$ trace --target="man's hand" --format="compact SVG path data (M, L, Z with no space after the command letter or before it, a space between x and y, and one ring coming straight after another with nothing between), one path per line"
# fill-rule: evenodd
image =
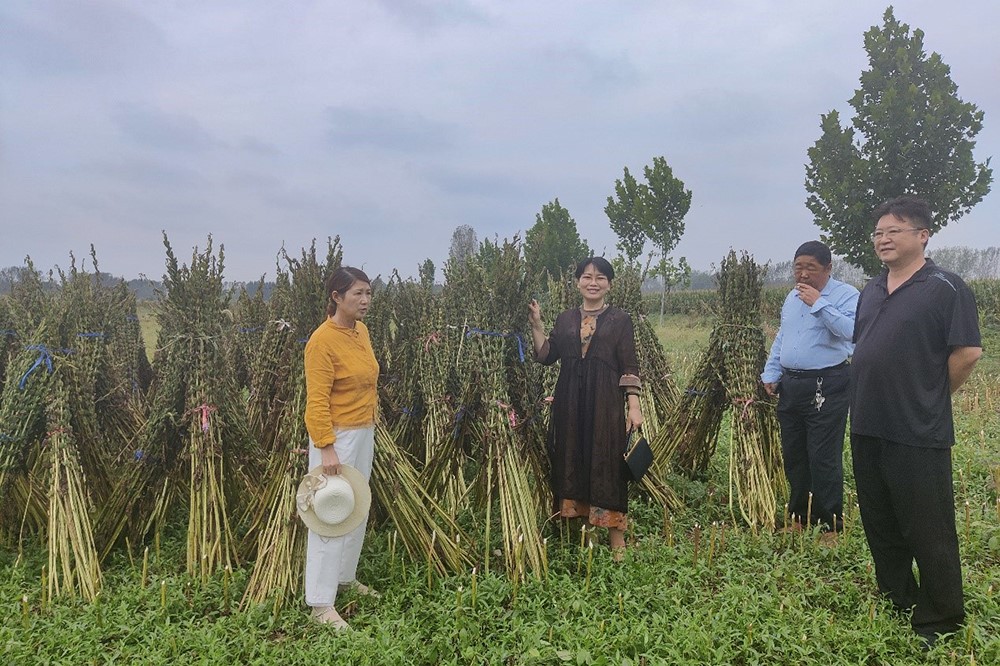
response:
M764 382L763 384L765 391L769 396L773 397L777 397L777 392L778 382Z
M953 394L965 383L982 354L982 347L967 347L955 347L949 356L948 361L950 390Z
M810 285L803 283L797 283L795 287L798 297L808 306L813 306L820 296L820 292Z

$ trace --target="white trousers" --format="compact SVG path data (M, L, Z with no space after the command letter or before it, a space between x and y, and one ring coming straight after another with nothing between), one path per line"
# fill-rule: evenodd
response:
M352 532L340 537L322 537L310 530L308 534L305 576L305 596L306 604L313 607L334 606L339 585L356 580L357 568L365 535L368 518L367 514L364 521ZM374 453L374 426L360 429L336 430L336 441L334 445L341 463L350 465L359 470L366 479L370 479ZM321 451L310 440L309 457L310 469L322 464Z

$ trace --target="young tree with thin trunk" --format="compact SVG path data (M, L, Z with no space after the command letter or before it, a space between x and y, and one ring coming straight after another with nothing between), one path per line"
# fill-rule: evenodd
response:
M634 261L640 255L648 239L656 247L650 258L657 257L651 273L661 278L661 323L663 317L666 294L672 285L683 283L690 274L690 268L684 257L676 261L670 255L685 231L684 219L691 206L692 191L685 188L684 182L674 176L672 169L663 156L654 158L652 166L644 167L645 183L638 183L625 167L623 180L616 180L615 189L616 197L609 197L605 210L612 228L619 237L618 245L629 261Z

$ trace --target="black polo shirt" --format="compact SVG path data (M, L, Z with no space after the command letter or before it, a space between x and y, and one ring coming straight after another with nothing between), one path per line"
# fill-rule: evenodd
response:
M890 295L887 289L887 271L870 280L861 293L856 312L852 372L851 433L886 439L900 444L932 448L947 448L955 443L948 369L948 358L953 348L962 346L981 347L981 340L975 299L970 289L957 275L939 268L928 259L925 265Z

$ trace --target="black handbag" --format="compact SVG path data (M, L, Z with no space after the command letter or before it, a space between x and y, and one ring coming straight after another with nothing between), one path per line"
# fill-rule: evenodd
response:
M624 459L629 471L632 481L639 482L647 472L653 461L653 453L646 439L637 432L631 433L630 438L631 445L624 455Z

